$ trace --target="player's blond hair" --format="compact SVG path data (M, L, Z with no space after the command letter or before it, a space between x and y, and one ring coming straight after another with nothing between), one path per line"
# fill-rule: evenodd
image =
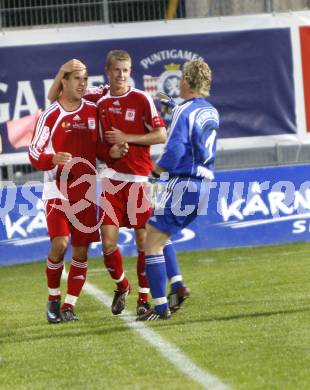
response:
M199 93L199 95L204 96L204 97L209 96L212 78L212 73L210 68L208 64L201 59L196 59L185 63L183 67L183 76L187 81L190 89Z
M112 50L108 52L106 59L106 69L109 69L113 62L116 61L128 61L131 63L132 61L129 53L123 50L118 50Z

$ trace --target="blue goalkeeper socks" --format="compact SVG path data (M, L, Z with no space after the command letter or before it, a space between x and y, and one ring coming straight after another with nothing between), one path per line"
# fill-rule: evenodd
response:
M183 279L181 274L180 273L176 252L172 243L171 240L168 240L165 246L163 251L164 253L166 264L167 275L169 280L170 280L170 285L171 291L172 293L176 291L177 291L178 287L183 285Z
M145 270L149 285L150 290L155 304L156 311L160 314L164 313L168 306L166 295L166 287L167 275L166 268L165 259L163 255L145 255Z

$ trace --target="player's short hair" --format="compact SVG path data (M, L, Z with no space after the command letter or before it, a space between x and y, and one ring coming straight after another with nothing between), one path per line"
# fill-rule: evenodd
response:
M209 96L212 78L212 73L210 68L208 64L201 59L196 59L185 63L183 67L183 76L187 81L190 88L191 89L197 92L203 97Z
M118 50L112 50L108 52L106 59L106 67L107 69L111 66L114 61L128 61L131 63L132 61L130 55L127 51L116 49Z

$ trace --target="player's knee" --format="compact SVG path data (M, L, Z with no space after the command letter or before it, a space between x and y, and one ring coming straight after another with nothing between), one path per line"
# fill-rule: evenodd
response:
M66 251L68 247L68 241L67 237L63 237L61 238L57 237L56 239L53 239L52 244L52 251L55 259L56 259L59 261L61 261L64 257Z
M101 229L101 233L103 250L104 254L108 254L113 252L117 247L118 234L119 234L118 228L113 226L102 226Z
M88 253L88 246L81 246L79 247L72 247L72 255L74 259L80 262L85 262L87 261Z
M116 250L117 246L117 243L112 239L108 237L105 238L104 237L102 241L103 245L103 251L106 255L107 254L111 253Z

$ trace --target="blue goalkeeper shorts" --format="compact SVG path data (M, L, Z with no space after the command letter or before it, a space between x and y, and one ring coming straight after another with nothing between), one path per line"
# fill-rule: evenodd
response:
M205 205L205 199L209 196L210 186L210 181L186 177L172 177L168 182L163 185L163 189L159 194L152 214L147 223L161 231L171 235L180 231L189 224L196 218L197 214L201 212Z

